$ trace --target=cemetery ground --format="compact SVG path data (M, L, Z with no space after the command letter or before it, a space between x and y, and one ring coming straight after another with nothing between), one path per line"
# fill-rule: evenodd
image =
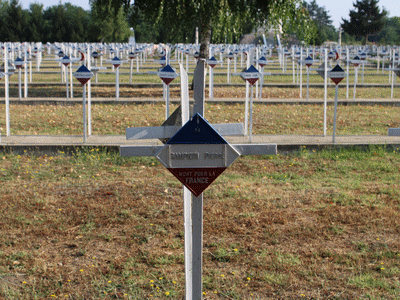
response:
M398 299L400 295L400 243L399 239L400 183L400 149L375 144L367 149L344 148L309 151L305 149L285 155L241 157L204 192L204 232L203 283L204 299ZM0 153L0 192L2 203L0 212L0 299L184 299L184 258L182 185L154 158L123 158L117 153L102 147L82 149L74 153L45 154L26 152L20 155L7 152ZM10 106L11 135L82 135L82 105L23 105L13 101ZM314 104L301 105L271 104L254 103L253 133L269 135L281 134L323 135L323 106ZM92 104L93 135L124 135L126 127L159 126L165 117L164 102L137 104ZM400 112L399 107L376 105L339 105L336 135L387 135L387 128L399 126ZM205 118L212 123L244 122L244 105L206 101ZM40 78L34 74L35 82L29 89L29 96L52 99L65 97L65 85L39 85ZM162 88L139 88L121 85L120 97L162 98ZM299 88L271 87L263 88L263 98L298 98ZM214 98L244 98L245 90L243 86L214 87ZM390 98L390 88L357 87L357 98ZM92 85L92 97L115 97L115 87ZM333 107L332 102L328 107L328 135L332 133ZM311 99L323 98L323 88L311 88ZM18 95L14 74L10 90L10 97ZM179 88L171 85L171 98L179 99ZM76 84L74 99L80 101L82 89ZM334 99L334 90L331 84L328 89L328 99ZM0 113L1 130L4 134L5 115ZM345 88L340 85L339 98L345 100ZM291 83L292 77L278 77L285 83ZM387 75L378 77L382 84L387 84ZM116 77L110 76L103 80L111 83ZM321 79L314 75L314 82L322 83ZM0 103L0 111L5 111L5 105ZM144 76L143 82L153 81ZM398 87L393 93L397 99ZM351 82L349 104L352 97Z
M204 299L398 299L400 295L400 242L398 238L400 231L400 149L372 145L368 150L352 149L328 149L316 152L303 150L286 155L241 157L204 192L204 248L203 283ZM0 211L0 299L184 299L184 257L182 185L154 158L121 158L119 154L98 147L70 154L60 152L54 155L1 153L0 164L2 205Z
M119 89L121 98L157 97L162 99L163 93L161 83L158 87L128 86L121 85ZM37 84L34 89L29 89L29 98L66 98L66 93L65 84L52 85L44 84ZM299 88L268 86L264 86L262 96L264 101L267 101L271 98L278 99L299 98ZM366 99L390 99L391 95L391 91L390 87L385 88L379 87L362 87L358 86L356 92L357 98ZM245 85L239 86L214 86L214 98L226 98L241 99L245 98ZM105 86L100 84L96 86L92 84L92 98L115 98L115 85L109 85ZM310 88L310 99L324 99L324 92L323 88ZM180 90L178 85L172 84L170 90L171 98L180 98ZM82 99L82 88L79 86L74 87L74 99L78 100ZM346 89L345 85L339 85L339 99L346 100ZM18 97L18 88L14 85L10 85L10 97ZM327 95L330 100L334 99L335 90L333 85L329 85ZM350 83L349 90L349 101L353 101L353 87ZM394 98L400 98L400 92L398 88L394 88ZM306 87L303 85L303 101L306 101ZM0 87L0 95L4 94L4 87ZM208 95L208 88L206 88L206 98ZM254 97L256 100L258 97Z

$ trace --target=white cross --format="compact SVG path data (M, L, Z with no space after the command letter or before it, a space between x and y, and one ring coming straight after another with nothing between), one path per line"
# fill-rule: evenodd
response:
M203 232L203 193L196 197L184 186L184 216L185 238L185 259L186 299L202 299L202 246L203 242L202 238ZM204 85L205 63L204 59L199 61L194 72L194 112L204 116ZM137 137L144 138L169 138L179 129L177 125L163 128L157 127L155 128L127 129L127 138ZM277 153L277 144L240 144L238 145L230 145L241 155L271 155ZM181 110L182 124L186 124L189 120L189 104L188 81L187 74L182 65L180 65L181 81ZM120 156L154 156L163 146L120 146ZM220 132L227 134L237 134L237 128L233 129L235 125L211 125L216 129L220 128ZM240 130L243 132L243 125Z

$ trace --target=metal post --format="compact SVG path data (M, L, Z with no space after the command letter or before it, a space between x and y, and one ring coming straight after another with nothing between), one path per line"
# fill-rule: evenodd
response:
M87 84L88 84L88 112L87 116L88 118L87 122L88 126L88 135L90 136L92 135L91 112L91 80L89 80ZM91 69L91 53L90 44L88 44L87 47L87 67L90 71ZM71 97L72 99L72 94Z
M227 83L229 84L231 83L230 78L230 58L228 58L227 65Z
M366 68L364 66L365 64L363 59L362 68L362 84L364 84L364 69Z
M262 98L262 91L264 76L264 66L261 66L261 73L259 85L260 85L259 90L259 100L263 99Z
M25 70L24 75L24 98L27 98L28 96L28 59L27 50L27 46L25 43L24 50L24 62L25 60L24 67Z
M116 99L118 102L119 98L119 67L117 67L115 68L116 76Z
M86 85L87 84L83 85L83 118L83 143L86 143L87 132L86 117Z
M338 94L338 84L336 84L335 90L335 94L334 111L334 115L333 126L333 130L332 143L335 143L336 126L337 110Z
M19 68L18 71L18 88L19 100L23 99L22 98L22 90L21 75L21 68Z
M169 113L170 99L170 91L169 84L167 85L165 85L166 95L166 119L168 119L170 112Z
M5 93L6 113L6 136L9 137L10 135L10 121L9 92L9 77L8 72L9 74L8 61L8 45L9 44L5 43L4 48L4 63L5 83Z
M393 95L394 95L393 91L394 87L394 83L396 75L395 75L393 70L395 67L395 52L393 56L392 66L392 70L391 74L392 72L391 87L391 99L393 99Z
M209 68L209 100L213 100L213 69L210 65Z
M95 82L97 85L98 81L98 74L99 70L98 69L95 73ZM98 62L96 61L100 58L95 59L97 58L94 59L95 63L95 67L97 67Z
M356 86L358 79L358 67L359 66L355 67L355 76L354 80L353 95L353 101L355 101L356 90Z
M349 63L350 58L349 53L349 49L347 46L346 50L347 64L347 75L348 73L346 80L346 99L350 98L349 97L349 76L350 78L349 73L349 65L350 61Z
M193 269L192 278L192 300L202 299L202 261L203 239L203 193L197 197L192 195L192 234L192 271Z
M249 119L248 121L249 109L249 83L246 79L246 89L245 106L245 120L244 129L245 135L248 135L248 127ZM246 67L249 68L250 66L250 62L248 59L247 62ZM247 54L250 55L250 54L251 53Z
M260 66L258 64L259 55L258 54L258 50L257 48L255 49L256 55L256 63L255 65L258 71L260 68ZM256 90L255 92L257 96L259 92L258 87L259 89L259 85L257 82L256 86ZM252 60L253 56L251 56L251 63L253 64Z
M294 52L294 48L292 45L292 68L293 80L293 84L297 83L295 81L295 67L294 62L295 64L294 59L295 61Z
M190 55L186 54L186 72L189 73L189 56Z
M302 58L302 54L303 50L301 46L300 51L300 62L299 66L300 70L300 84L299 82L300 88L300 98L302 98L302 71L303 67Z
M69 73L70 77L70 98L73 99L73 79L72 75L73 77L72 70L72 61L69 68L70 72L70 75Z
M324 52L324 91L324 122L323 126L324 136L326 136L327 126L327 50L325 47Z
M32 62L30 59L29 64L29 76L30 74L29 82L32 83ZM30 48L30 57L32 57L32 52L31 54L32 48Z
M63 65L65 69L65 74L66 90L66 99L70 98L69 97L69 93L68 78L68 67L67 65Z
M309 99L309 68L307 65L307 102Z
M250 108L249 125L249 141L251 144L252 140L252 126L253 120L252 122L253 114L253 84L251 85L250 98Z

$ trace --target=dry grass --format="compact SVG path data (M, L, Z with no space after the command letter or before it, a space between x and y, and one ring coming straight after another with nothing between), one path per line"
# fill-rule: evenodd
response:
M400 155L398 151L388 152L381 148L375 147L365 152L358 150L310 152L302 151L286 156L268 156L240 158L205 192L204 217L204 256L203 275L205 299L397 299L400 295L399 275L400 271L399 215L400 209L399 194ZM167 299L182 299L184 294L184 273L182 188L178 181L154 159L146 158L126 159L98 148L70 156L61 153L53 157L45 156L3 154L0 161L2 205L0 212L0 298L11 299Z
M51 135L82 134L82 105L67 106L45 105L10 105L11 135L53 134ZM254 104L253 134L286 134L319 135L323 133L323 105L280 105ZM162 103L152 104L108 105L98 104L92 105L92 119L93 135L100 135L109 134L116 135L124 135L126 127L153 126L161 126L165 117L165 105ZM370 106L358 105L338 106L337 128L336 135L386 135L388 128L398 127L400 116L400 108L378 105ZM243 104L228 105L208 102L204 116L212 123L244 122L245 109ZM329 105L327 112L328 133L332 131L333 115L333 106ZM5 131L5 115L0 113L0 130ZM5 106L0 104L0 111L5 110ZM172 105L170 111L172 112L176 105Z
M400 194L400 150L372 147L365 152L356 149L314 152L301 151L287 155L248 157L240 158L204 192L204 240L203 281L204 299L400 299L400 244L399 240ZM67 156L64 152L53 156L29 153L21 156L9 153L0 153L0 232L0 299L184 299L183 209L181 184L153 158L121 158L118 154L95 148ZM81 130L81 106L11 105L11 134L79 134ZM254 134L321 134L323 107L312 105L264 105L255 105ZM124 134L127 126L158 126L163 122L165 106L161 104L140 105L93 105L93 134ZM376 106L341 106L338 110L338 134L386 134L388 127L398 126L399 108ZM207 103L206 117L211 123L243 122L244 106ZM121 96L161 97L162 90L137 90L128 88L121 90ZM64 97L64 88L43 87L29 92L40 97ZM244 88L218 88L213 92L216 97L244 97ZM298 90L272 88L266 91L268 97L297 97ZM115 91L111 88L92 91L96 96L109 97ZM365 92L366 98L376 98L377 90ZM332 110L328 109L328 124L332 123ZM173 96L179 97L178 89L171 88ZM312 97L320 97L321 90L315 90ZM0 114L0 124L4 124L5 116Z

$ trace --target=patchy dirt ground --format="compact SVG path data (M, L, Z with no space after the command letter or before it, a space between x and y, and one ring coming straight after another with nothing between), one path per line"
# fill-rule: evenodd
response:
M375 148L365 152L356 150L315 153L304 151L287 156L240 158L204 193L204 230L203 279L204 299L398 299L400 291L399 197L400 154L396 151L389 153L382 148ZM0 210L0 297L7 299L184 299L183 209L181 184L153 158L123 159L116 153L107 153L97 148L72 156L61 153L55 156L42 156L3 154L0 158L2 206Z

